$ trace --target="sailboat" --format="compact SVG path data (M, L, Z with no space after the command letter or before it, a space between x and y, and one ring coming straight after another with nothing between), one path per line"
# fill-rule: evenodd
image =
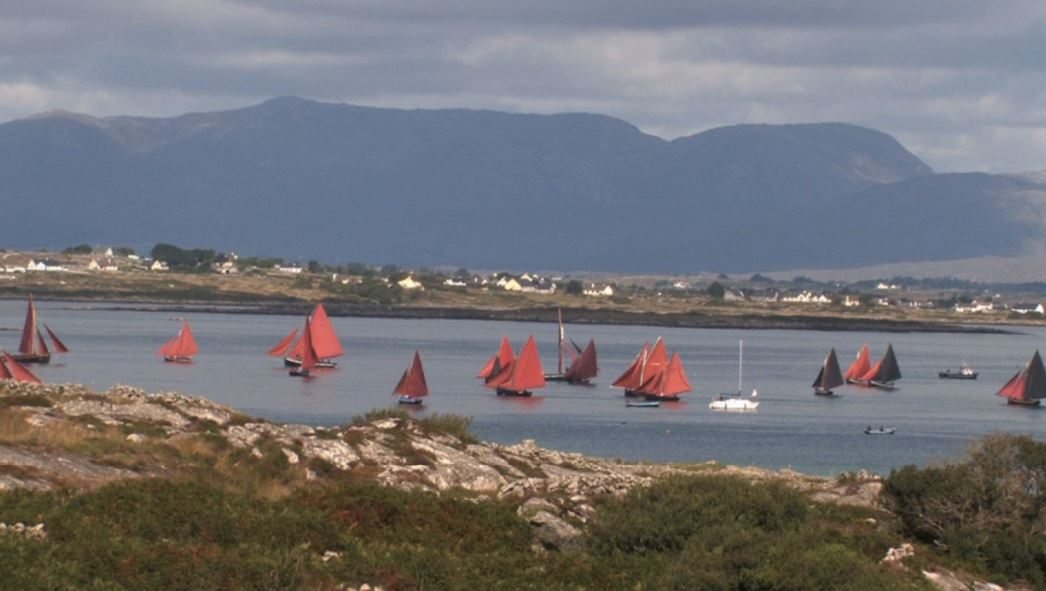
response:
M891 343L887 348L886 352L881 360L867 370L864 374L852 381L852 383L887 390L895 390L894 382L902 377Z
M1011 378L995 395L1006 397L1009 404L1028 406L1039 406L1041 398L1046 398L1046 374L1040 354L1037 350L1031 359L1025 367Z
M393 393L399 396L398 401L401 404L417 405L423 403L423 397L428 396L429 392L419 352L415 350L412 362L409 367L405 370L396 387Z
M758 395L757 390L753 389L748 399L742 397L743 372L743 340L739 340L738 388L736 393L721 393L717 399L710 402L709 408L713 410L740 411L756 411L760 403L755 399Z
M295 341L298 334L298 328L294 328L288 335L267 351L266 355L274 357L283 357L287 355Z
M165 362L186 363L192 363L192 356L198 353L198 345L193 335L187 320L183 320L182 325L177 335L168 340L158 351L158 355L163 356Z
M856 383L870 368L870 352L867 344L864 344L859 350L855 359L849 367L843 377L848 384Z
M624 388L624 394L628 397L645 397L645 393L641 390L641 386L649 381L651 376L658 375L667 365L669 361L667 350L662 338L659 337L652 348L646 342L640 353L626 371L616 380L612 383L612 387Z
M0 360L0 379L12 379L19 382L26 382L39 384L43 382L29 370L21 365L14 357L5 351L2 354L2 360Z
M531 335L517 357L486 382L486 387L496 389L497 395L502 396L531 396L534 389L542 388L546 384L538 350L533 335Z
M573 384L586 384L597 375L598 371L594 339L590 341L583 351L572 342L567 343L562 317L562 310L558 309L558 339L559 351L557 373L547 374L543 377L548 381L561 381ZM564 351L571 357L571 365L564 370Z
M643 393L647 401L678 401L683 393L690 392L692 388L688 380L678 352L673 352L671 359L658 373L650 376L645 383L640 386L639 391Z
M832 348L823 363L820 371L812 386L816 395L829 396L835 395L832 389L845 384L834 348Z
M38 325L37 313L33 297L29 296L27 311L19 348L19 353L11 357L21 363L49 363L52 354ZM61 353L66 353L70 351L51 329L44 325L54 348L54 352Z
M306 317L304 328L300 342L300 356L298 359L298 364L289 370L289 375L293 376L306 378L310 376L311 370L317 367L318 361L313 341L312 320Z
M332 359L344 355L342 346L322 303L319 303L309 317L309 323L311 328L313 349L317 359L315 367L320 368L330 368L335 367L337 362ZM285 366L293 367L301 364L304 351L304 334L295 345L290 354L284 357Z
M503 336L498 353L494 354L486 363L477 376L487 382L488 382L503 369L507 367L516 358L507 336Z

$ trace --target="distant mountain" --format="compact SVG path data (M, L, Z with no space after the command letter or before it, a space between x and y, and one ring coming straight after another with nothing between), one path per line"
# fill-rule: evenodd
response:
M831 267L1015 253L1043 237L1042 218L1033 218L1046 188L1028 180L990 175L938 175L887 134L847 124L742 125L719 128L668 142L619 120L591 114L529 115L485 111L381 109L280 98L242 109L169 118L95 117L57 112L0 125L0 230L8 247L62 246L84 242L150 246L156 242L325 261L545 269L670 272Z

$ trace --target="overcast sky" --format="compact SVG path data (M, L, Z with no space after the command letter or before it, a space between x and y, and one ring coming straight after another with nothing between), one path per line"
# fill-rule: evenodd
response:
M318 100L411 108L465 107L541 113L583 111L613 115L668 139L732 123L846 121L889 132L938 171L982 170L1000 172L1046 169L1046 2L1039 0L993 2L984 0L781 0L758 2L739 0L257 0L0 0L0 122L58 108L94 114L165 116L246 106L279 95L295 95Z

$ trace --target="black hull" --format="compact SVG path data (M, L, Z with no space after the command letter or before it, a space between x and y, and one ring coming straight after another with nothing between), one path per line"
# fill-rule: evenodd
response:
M681 398L678 396L666 396L644 395L645 400L648 402L678 402Z
M318 360L315 366L317 368L332 368L336 366L338 362L327 359L325 360ZM302 361L289 357L284 357L284 365L287 367L300 367Z
M575 380L570 378L563 374L545 374L544 379L548 382L561 382L568 383L572 385L579 385L590 386L592 385L589 380Z
M644 398L645 400L646 395L642 392L633 390L626 389L624 392L624 396L630 398Z
M870 381L867 386L886 391L893 391L898 388L892 383L888 382L882 382Z
M497 388L495 393L499 396L514 397L528 397L532 396L532 392L524 390L525 391L519 391Z
M42 354L15 354L11 356L18 362L22 364L49 364L51 357L51 353L44 353Z
M398 398L398 404L409 405L421 405L424 401L420 398L414 398L402 396Z
M1040 406L1040 400L1036 399L1034 400L1030 400L1016 399L1008 398L1007 401L1008 404L1017 406L1034 407Z
M190 357L174 356L165 356L164 359L165 362L174 363L184 364L188 364L192 363L192 359Z
M835 396L834 391L820 388L814 388L814 394L820 396L824 396L828 397Z
M939 372L939 378L942 379L967 380L976 380L978 375L977 371L976 373L963 375L965 374L943 372Z

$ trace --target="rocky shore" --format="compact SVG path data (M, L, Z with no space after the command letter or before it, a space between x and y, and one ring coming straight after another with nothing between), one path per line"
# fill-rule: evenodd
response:
M118 386L100 394L80 385L31 385L4 381L0 387L0 490L90 489L117 480L191 475L191 459L204 445L230 450L225 462L255 465L258 473L280 472L284 487L321 486L332 479L347 477L373 480L385 486L405 490L461 494L512 501L531 527L537 552L569 549L581 540L586 524L596 516L599 498L618 497L672 474L731 474L753 481L778 481L805 493L814 501L878 509L877 500L883 484L881 477L863 473L834 478L815 477L793 472L707 463L682 465L627 463L544 449L530 439L514 445L477 442L467 432L467 421L453 416L414 420L394 413L374 413L339 428L274 423L248 417L231 408L203 399L170 392L148 394L134 387ZM927 580L944 589L966 589L959 576L927 571ZM29 536L46 537L45 524L4 524L1 528ZM904 568L903 560L910 556L910 549L901 549L885 559Z

